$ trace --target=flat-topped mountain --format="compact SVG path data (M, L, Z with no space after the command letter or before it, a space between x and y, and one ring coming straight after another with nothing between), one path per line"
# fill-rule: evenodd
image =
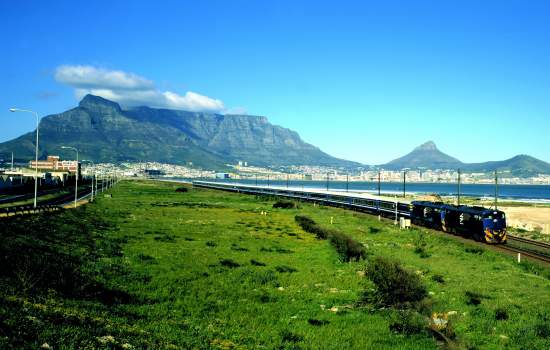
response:
M266 166L293 165L318 165L352 167L360 164L336 158L323 152L318 148L303 141L296 132L282 127L270 124L266 117L243 115L227 115L141 107L124 110L116 103L97 96L88 95L83 98L78 107L59 114L44 117L40 124L40 154L42 158L49 154L65 154L72 157L72 154L61 152L60 147L66 144L80 149L81 159L90 159L97 162L152 161L179 164L192 162L196 165L207 167L220 167L227 163L233 164L240 160L247 161L249 165ZM34 131L10 141L0 144L0 153L16 152L17 158L34 159Z

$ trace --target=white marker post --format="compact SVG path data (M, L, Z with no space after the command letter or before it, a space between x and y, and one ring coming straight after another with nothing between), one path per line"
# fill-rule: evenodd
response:
M397 209L397 202L395 202L395 216L394 225L397 225L397 216L398 218Z
M517 262L520 263L521 263L521 253L518 253L517 256Z

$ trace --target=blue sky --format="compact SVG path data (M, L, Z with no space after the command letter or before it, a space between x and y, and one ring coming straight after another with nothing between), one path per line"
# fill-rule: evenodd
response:
M297 131L304 139L332 155L369 164L380 164L402 155L427 140L434 140L441 150L466 162L506 159L517 154L528 154L550 162L550 2L546 1L259 1L6 1L0 2L0 36L3 50L0 59L0 143L34 129L34 122L30 115L8 113L7 109L13 106L35 109L43 115L57 113L76 106L78 96L90 91L97 91L117 98L126 105L146 104L175 108L229 112L246 110L248 114L267 116L271 122Z

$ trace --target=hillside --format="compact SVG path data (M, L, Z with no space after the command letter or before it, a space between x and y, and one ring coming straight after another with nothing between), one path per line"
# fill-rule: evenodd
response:
M464 171L475 172L489 172L496 171L508 173L513 176L531 176L539 174L550 174L550 164L543 161L527 155L520 155L501 161L491 161L479 163L465 163L440 151L433 141L429 141L417 147L411 152L386 164L380 165L383 169L394 170L399 170L405 168L415 169L419 168L432 169L455 169L459 168Z
M80 102L78 107L62 113L48 116L43 118L40 125L40 154L42 158L49 154L60 154L72 157L71 153L64 153L59 149L63 144L77 147L81 153L81 159L89 159L100 162L143 161L157 161L166 163L183 164L190 162L203 167L223 167L226 163L233 164L240 160L247 161L250 165L265 166L294 165L319 165L353 167L360 164L335 158L323 152L316 147L304 142L297 133L288 129L270 124L266 117L242 115L225 115L141 107L123 111L117 103L96 96L88 95ZM34 157L34 131L13 140L0 144L0 154L7 154L15 150L18 159L25 158L30 159Z
M417 168L421 167L429 169L448 169L460 167L463 163L456 159L440 151L433 141L429 141L417 147L411 152L404 156L391 161L388 163L381 166L385 169L394 170L399 170L405 168Z
M550 271L523 260L520 265L511 257L493 251L491 247L461 240L454 236L426 229L399 230L388 220L367 214L303 203L295 209L273 209L274 199L188 188L186 193L175 192L181 184L126 181L109 190L113 197L101 196L96 202L71 210L32 216L4 218L0 229L0 349L394 349L548 349L550 345L549 309ZM381 258L391 259L405 268L426 291L422 303L381 307L371 266ZM303 230L295 221L295 215L309 217L324 228L345 233L363 244L368 253L367 260L344 263L331 243ZM438 328L448 339L447 347L430 331L435 317L448 319L448 326ZM401 289L404 298L416 288L409 282ZM376 275L391 279L394 269L384 269Z

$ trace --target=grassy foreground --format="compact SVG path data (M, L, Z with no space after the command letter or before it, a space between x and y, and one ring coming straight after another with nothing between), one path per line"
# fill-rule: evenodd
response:
M190 189L185 193L176 193L177 184L151 182L123 182L112 190L113 198L100 198L97 203L62 212L0 221L0 348L106 349L273 348L290 349L427 349L446 346L469 349L550 349L550 272L529 264L516 264L514 260L473 244L466 244L441 234L419 229L400 231L388 221L364 214L301 203L297 209L272 209L274 200L214 191ZM365 276L366 264L376 255L396 258L406 268L419 275L428 290L432 312L448 315L448 325L456 336L449 345L438 341L428 332L400 332L394 327L400 316L399 311L358 302L375 287ZM294 221L294 215L306 215L322 226L345 232L367 247L368 260L343 263L330 243L303 231Z

